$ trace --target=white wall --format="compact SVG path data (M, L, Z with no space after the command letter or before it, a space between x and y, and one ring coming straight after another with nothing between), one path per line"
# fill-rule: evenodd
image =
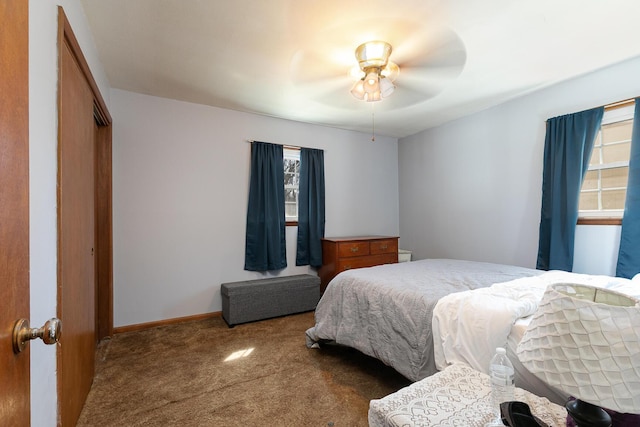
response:
M85 16L79 1L31 0L29 4L29 69L30 103L29 107L30 205L30 300L31 312L30 321L33 327L42 325L47 319L56 316L57 286L56 180L57 164L57 5L62 5L103 95L108 105L109 86L97 56ZM36 340L30 345L31 363L31 425L41 427L57 425L56 356L55 346L46 346Z
M446 257L505 263L533 267L536 263L540 214L545 122L548 118L579 111L640 95L640 57L569 81L563 82L482 112L399 140L400 235L404 248L413 250L414 259L440 257ZM614 274L620 227L578 226L574 271L604 274Z
M621 227L617 226L593 225L578 225L574 242L575 247L573 271L588 274L602 274L615 276L620 241Z
M111 90L111 112L114 118L113 136L114 278L114 326L136 324L217 311L221 311L220 283L261 277L262 273L243 271L250 158L250 145L247 139L325 149L326 207L326 236L369 234L399 235L398 200L397 139L379 136L373 144L369 135L143 95L119 90ZM288 268L276 274L287 275L309 272L309 267L295 267L295 246L297 227L287 227L287 248Z

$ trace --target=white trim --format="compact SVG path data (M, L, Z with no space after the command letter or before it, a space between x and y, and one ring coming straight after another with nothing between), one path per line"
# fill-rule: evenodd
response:
M601 126L632 119L634 118L634 109L635 105L631 104L624 107L617 108L609 110L605 110L601 124Z
M628 167L629 165L629 161L620 161L616 162L613 162L604 164L594 165L590 165L587 171L602 170L620 168Z
M621 219L625 211L621 209L612 210L598 210L600 211L592 210L579 210L579 218L608 218Z

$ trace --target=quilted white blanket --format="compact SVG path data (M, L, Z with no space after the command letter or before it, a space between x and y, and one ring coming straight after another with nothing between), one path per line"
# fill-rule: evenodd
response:
M468 365L480 372L488 373L489 362L497 347L506 347L507 340L512 327L517 320L529 316L535 312L547 286L556 283L574 283L607 288L631 295L640 293L640 287L629 280L615 277L572 273L561 271L549 271L537 276L522 278L495 284L489 287L447 295L439 300L433 311L433 336L436 367L441 370L450 365L460 362Z
M491 403L491 390L489 377L462 364L456 364L430 377L410 385L394 393L379 399L371 400L368 416L369 427L482 427L493 419ZM532 413L551 426L566 426L566 410L561 406L551 403L548 399L536 396L519 388L515 388L515 400L527 403L530 407Z
M306 331L307 347L317 347L322 340L331 341L354 348L387 364L411 380L417 381L436 372L433 350L432 327L432 316L434 307L439 299L449 294L488 286L522 277L542 274L537 270L514 266L468 261L441 259L431 259L404 263L392 264L346 271L335 277L329 284L316 309L315 315L316 325Z

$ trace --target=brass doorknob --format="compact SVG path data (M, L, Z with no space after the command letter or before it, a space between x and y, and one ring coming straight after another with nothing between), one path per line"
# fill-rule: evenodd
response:
M49 345L57 343L59 341L62 331L61 321L56 318L51 318L40 328L30 328L29 321L26 319L20 319L15 323L13 331L13 351L17 354L23 351L26 347L28 341L38 338L42 339L44 343Z

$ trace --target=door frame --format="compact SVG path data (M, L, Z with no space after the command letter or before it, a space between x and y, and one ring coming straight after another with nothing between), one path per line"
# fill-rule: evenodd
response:
M96 126L94 135L95 151L95 198L94 202L95 220L95 320L96 342L113 334L113 255L112 232L112 118L110 114L64 11L62 7L58 5L58 32L57 37L58 61L60 65L62 49L67 46L74 58L88 84L93 96L93 114ZM57 308L58 316L61 317L61 298L60 253L60 244L58 244L58 285ZM61 401L62 391L62 382L58 380L58 423L60 423L60 415L65 402ZM60 144L62 122L61 117L61 100L59 96L58 101L58 144ZM58 350L57 364L58 378L60 378L61 364L60 350ZM60 94L61 75L58 74L58 93ZM60 207L58 202L58 219L60 216Z

